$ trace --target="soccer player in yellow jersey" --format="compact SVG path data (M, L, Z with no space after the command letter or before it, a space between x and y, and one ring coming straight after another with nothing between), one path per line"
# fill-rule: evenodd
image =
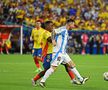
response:
M44 70L42 71L33 78L32 82L35 87L35 82L43 76L46 71L46 70L50 68L50 63L52 59L52 52L53 48L51 36L51 29L50 28L52 28L53 23L50 21L46 21L45 26L46 27L48 27L50 29L46 30L45 31L43 34L42 47L42 52L43 66ZM46 26L46 25L47 25L48 26ZM49 31L48 32L48 30L49 30Z
M32 81L33 86L37 86L36 85L37 80L38 80L42 77L43 77L46 71L50 68L50 64L52 59L52 54L53 50L52 52L53 48L51 36L52 29L53 27L53 23L50 21L46 21L45 24L45 28L46 30L44 34L43 42L43 46L44 48L42 52L44 53L42 54L43 60L43 66L44 70L37 74L32 80ZM78 80L77 82L73 73L66 64L62 64L64 65L66 70L72 81L72 83L77 84L79 84Z
M33 45L34 43L32 52L35 64L38 69L35 71L37 72L42 70L40 65L39 62L40 60L42 63L42 44L43 36L45 35L43 35L45 31L42 27L41 29L41 22L38 20L36 23L36 27L32 30L31 37L30 39L33 40Z

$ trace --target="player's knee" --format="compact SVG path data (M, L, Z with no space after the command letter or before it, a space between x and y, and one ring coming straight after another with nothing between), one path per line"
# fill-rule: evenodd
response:
M51 66L51 67L54 71L58 68L56 66Z
M75 63L71 61L68 63L68 64L70 68L74 68L75 67Z

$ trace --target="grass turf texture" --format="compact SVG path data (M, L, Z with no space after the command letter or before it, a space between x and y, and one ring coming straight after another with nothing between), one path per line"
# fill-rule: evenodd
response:
M31 83L31 78L37 73L34 73L34 72L36 68L31 55L0 55L0 90L108 90L108 81L104 81L103 78L103 73L107 71L108 71L108 56L106 55L71 55L70 54L71 58L73 58L77 68L81 74L81 75L86 76L90 76L90 80L86 82L86 84L80 86L74 85L70 83L70 79L65 71L64 67L61 65L53 75L47 80L46 85L48 87L44 88L44 89L39 86L35 87L33 87Z

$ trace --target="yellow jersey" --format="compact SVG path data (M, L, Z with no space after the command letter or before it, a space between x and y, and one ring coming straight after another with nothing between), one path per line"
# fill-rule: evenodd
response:
M47 31L45 31L45 34L44 32L43 36L44 37L42 41L43 46L42 44L44 50L46 44L48 43L48 45L47 54L51 54L52 52L53 47L52 43L47 42L47 40L50 36L51 38L51 32Z
M43 36L45 35L43 35L45 31L43 28L41 28L37 30L37 28L34 28L32 31L31 36L34 42L34 44L33 48L37 49L42 48L42 44Z

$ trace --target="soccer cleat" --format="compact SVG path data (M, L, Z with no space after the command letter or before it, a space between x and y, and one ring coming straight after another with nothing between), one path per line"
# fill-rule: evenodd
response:
M45 86L45 82L40 82L39 84L43 89Z
M81 85L81 83L77 80L72 80L71 82L72 84Z
M35 86L36 86L36 82L33 78L32 80L32 85Z
M90 78L86 77L83 77L83 81L80 81L81 84L85 84L85 82Z

